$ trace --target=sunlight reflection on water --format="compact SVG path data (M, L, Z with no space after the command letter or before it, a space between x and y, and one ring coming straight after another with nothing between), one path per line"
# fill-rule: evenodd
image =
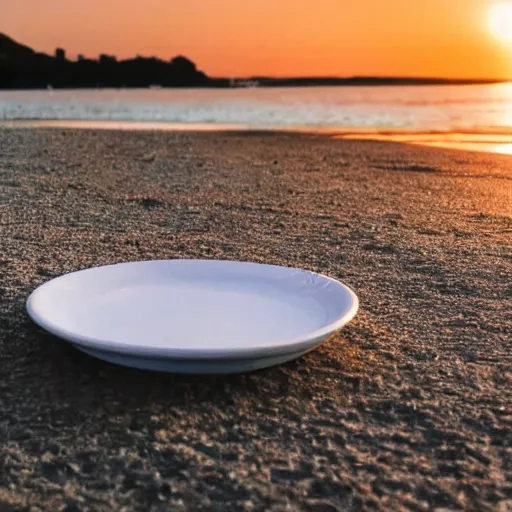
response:
M512 84L466 86L348 87L249 88L229 89L121 89L30 91L0 91L0 125L17 126L25 125L140 130L220 131L231 130L288 130L326 133L345 137L390 140L442 147L512 154Z
M395 133L382 134L377 133L341 134L337 135L333 138L347 139L389 141L406 143L441 148L483 152L487 152L512 155L512 134L454 133L417 133L413 134L409 133Z

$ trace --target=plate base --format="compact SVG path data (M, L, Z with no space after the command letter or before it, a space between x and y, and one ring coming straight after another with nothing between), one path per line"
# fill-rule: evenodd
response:
M139 357L124 354L102 351L86 348L76 344L72 344L75 348L93 357L101 359L110 363L143 370L184 374L228 374L243 373L257 370L284 363L301 357L307 353L313 350L316 346L297 352L276 356L254 359L215 359L211 360L171 359L166 358L162 359Z

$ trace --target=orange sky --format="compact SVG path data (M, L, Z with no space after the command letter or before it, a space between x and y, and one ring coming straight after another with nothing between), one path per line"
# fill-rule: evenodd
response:
M52 52L57 45L66 48L70 57L80 53L93 57L102 52L114 54L122 58L137 54L169 58L177 54L184 54L196 62L199 68L213 76L289 75L379 75L512 78L512 41L507 44L494 38L489 30L488 11L494 0L136 0L1 0L0 31L41 51Z

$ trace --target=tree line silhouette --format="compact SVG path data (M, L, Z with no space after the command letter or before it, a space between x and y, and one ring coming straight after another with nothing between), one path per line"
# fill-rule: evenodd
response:
M18 43L4 34L0 34L0 88L8 89L29 88L45 88L50 86L54 88L129 87L148 87L154 85L165 87L197 87L215 85L216 81L211 79L204 73L196 68L195 64L186 57L178 56L167 62L156 58L137 57L118 61L114 56L102 55L97 59L90 59L79 56L77 60L68 60L64 49L57 48L53 56L37 52L26 46Z

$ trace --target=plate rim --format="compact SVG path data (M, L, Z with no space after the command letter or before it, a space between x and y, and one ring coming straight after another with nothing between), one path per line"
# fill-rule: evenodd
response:
M32 291L26 301L26 310L30 318L40 327L52 334L71 343L80 345L87 348L143 357L151 357L167 359L198 359L205 360L246 358L255 359L265 356L282 355L306 349L319 343L340 329L354 318L359 308L359 300L356 294L350 287L338 280L320 273L294 267L246 261L218 259L187 259L174 258L170 259L139 260L94 266L66 273L45 282ZM271 345L254 345L233 349L207 349L156 347L135 346L81 335L60 327L47 319L39 313L34 305L35 300L38 295L44 292L44 288L50 283L76 273L92 271L99 268L147 263L158 263L161 262L220 262L247 265L253 265L310 272L336 284L347 292L351 300L350 306L347 312L332 322L322 327L295 338L280 341Z

